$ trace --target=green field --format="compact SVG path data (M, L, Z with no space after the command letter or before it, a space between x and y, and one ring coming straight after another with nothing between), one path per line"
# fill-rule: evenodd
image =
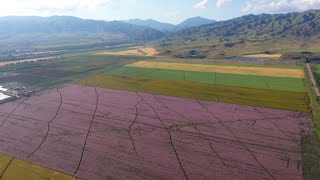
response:
M107 72L107 74L114 75L133 77L140 77L156 79L160 79L182 81L186 81L211 84L230 86L244 87L262 89L280 90L287 91L302 92L306 92L306 89L304 79L293 78L273 77L246 75L227 74L217 73L204 72L188 71L175 70L155 69L144 68L130 67L124 67L112 70Z
M309 110L307 93L300 92L280 91L259 89L236 87L198 83L183 81L177 81L156 79L132 77L111 76L105 75L98 75L79 81L79 84L98 87L115 89L149 93L196 99L212 101L246 105L260 107L264 107L297 111L308 112Z

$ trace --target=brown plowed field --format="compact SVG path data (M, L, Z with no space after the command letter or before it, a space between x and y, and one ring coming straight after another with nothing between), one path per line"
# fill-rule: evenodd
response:
M311 122L307 114L293 112L234 105L147 94L71 85L56 90L52 90L26 99L0 105L0 151L41 165L72 174L91 180L120 179L196 179L219 179L224 180L247 179L303 179L300 135L302 131L308 131Z

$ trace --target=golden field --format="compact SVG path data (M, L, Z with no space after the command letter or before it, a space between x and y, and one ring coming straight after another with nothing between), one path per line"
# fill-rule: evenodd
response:
M116 51L104 51L96 53L98 55L111 55L134 56L153 56L159 53L158 52L156 49L155 49L151 47L143 47L141 48L131 49Z
M281 68L261 67L257 67L235 66L230 66L212 65L198 64L176 63L160 62L144 61L140 61L128 65L126 65L130 67L151 68L163 69L174 70L196 71L205 72L211 72L231 74L250 75L264 76L275 77L283 77L300 78L304 78L304 73L302 69L291 69Z
M0 167L1 173L0 175L1 179L8 180L20 180L27 179L38 180L49 179L70 180L82 180L81 178L61 172L40 166L32 163L15 158L4 154L0 154Z
M266 58L277 59L281 57L283 55L281 54L251 54L249 55L243 55L242 57L257 58Z

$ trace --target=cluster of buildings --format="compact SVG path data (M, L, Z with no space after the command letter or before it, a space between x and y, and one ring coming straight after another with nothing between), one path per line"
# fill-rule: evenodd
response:
M22 50L23 49L19 49L17 50L8 50L0 51L0 61L12 61L16 60L25 59L30 57L31 53L35 52L36 51L32 49L28 49Z
M8 83L5 83L0 85L0 102L6 101L17 98L25 96L30 96L33 92L29 90L20 83L16 82L12 82Z
M56 52L49 52L51 51L46 52L42 52L37 49L20 49L16 50L5 50L1 51L0 49L0 61L13 61L29 59L42 58L50 57L54 56L58 56L62 53Z

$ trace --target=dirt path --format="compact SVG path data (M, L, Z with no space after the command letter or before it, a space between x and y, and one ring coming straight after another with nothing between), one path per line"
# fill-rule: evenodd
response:
M314 93L315 91L316 96L319 97L320 97L320 92L318 87L317 82L314 75L309 63L306 64L306 70L307 68L308 75L311 81L313 88L312 86Z

